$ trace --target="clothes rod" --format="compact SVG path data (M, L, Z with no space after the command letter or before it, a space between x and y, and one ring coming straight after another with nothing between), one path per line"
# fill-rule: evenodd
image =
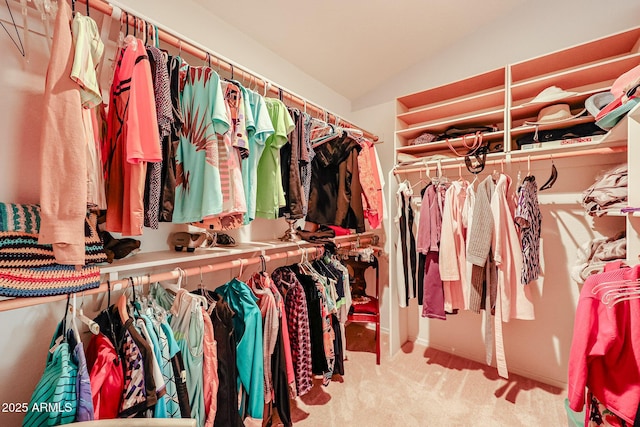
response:
M577 151L568 151L551 154L532 155L528 156L520 155L513 157L509 160L505 158L499 159L487 160L485 165L495 165L526 162L531 161L550 160L564 158L577 157L589 155L606 155L625 152L627 149L625 145L617 147L601 148ZM453 169L461 166L465 167L463 158L458 158L455 163L441 164L442 161L427 161L422 163L418 163L420 166L413 165L405 167L399 166L392 171L394 175L422 172L429 166L436 166L442 169ZM448 162L449 160L443 160Z
M365 130L329 111L282 87L275 85L256 73L248 70L217 54L196 46L194 42L186 41L184 37L174 34L158 26L158 36L160 40L182 51L205 61L214 60L212 65L233 74L235 78L256 83L261 89L267 87L267 92L278 97L282 90L283 100L288 99L303 110L314 112L320 116L324 115L329 121L329 116L334 116L335 125L359 130L363 132L363 136L375 142L379 140L378 136ZM118 13L127 12L127 19L130 26L141 23L136 22L136 18L151 23L152 21L137 14L131 14L126 9L111 4L103 0L89 0L89 6L93 9L117 19ZM80 0L76 3L86 4L87 0ZM116 16L113 15L116 8Z
M132 284L136 286L165 281L176 280L182 275L187 277L227 270L244 268L249 265L259 264L263 261L260 256L248 258L240 258L216 264L209 264L183 269L182 273L178 270L173 270L156 274L137 276L130 279L124 279L101 283L99 287L79 292L77 293L86 296L108 292L110 287L112 291L121 290ZM13 310L57 301L66 300L67 294L41 297L12 298L0 301L0 312ZM303 255L320 256L324 253L324 248L319 245L287 251L280 252L263 256L267 262L285 259L292 260ZM363 245L368 245L374 242L375 236L360 237L357 241L353 240L335 243L338 248L349 247L356 243ZM184 262L189 262L187 258Z

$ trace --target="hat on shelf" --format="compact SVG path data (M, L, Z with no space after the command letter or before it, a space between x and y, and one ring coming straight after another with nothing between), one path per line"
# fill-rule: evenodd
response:
M595 118L603 108L615 99L611 92L607 91L608 92L603 92L597 93L591 96L585 100L585 107L589 113Z
M547 125L565 122L576 118L582 115L587 109L582 109L578 114L572 114L568 104L555 104L541 109L538 114L537 120L533 122L529 121L524 122L525 125Z
M638 86L640 86L640 64L634 68L626 72L615 80L610 90L613 100L600 110L596 117L596 124L602 128L609 129L616 125L622 118L627 113L640 102L638 90Z
M562 100L567 98L579 94L576 92L566 91L556 86L551 86L546 88L537 95L530 101L524 104L524 106L533 104L548 103L557 101Z

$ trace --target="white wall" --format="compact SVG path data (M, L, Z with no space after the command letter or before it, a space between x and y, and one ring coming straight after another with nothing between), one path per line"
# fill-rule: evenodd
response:
M447 83L624 30L637 26L640 15L640 3L634 0L624 0L613 3L596 1L545 1L529 2L514 9L506 19L486 24L481 30L432 57L425 59L389 80L375 90L353 102L355 121L372 132L384 136L385 144L378 147L387 171L391 169L394 157L393 138L396 97ZM506 353L510 371L559 386L566 386L568 356L573 328L573 321L579 288L569 277L570 268L575 263L577 246L599 235L612 235L624 228L624 221L619 218L611 218L594 221L586 218L582 210L575 204L580 192L592 183L595 173L607 165L597 163L585 169L580 161L565 162L559 167L561 175L551 195L541 196L543 217L542 242L543 277L535 286L536 320L532 322L514 321L504 326ZM481 319L472 313L461 313L444 321L421 319L421 309L415 302L407 309L398 309L396 296L392 295L386 299L392 303L389 315L392 353L405 341L416 341L481 362L485 359ZM535 164L534 173L544 182L549 172L549 164ZM605 159L606 163L624 161L624 155ZM392 275L390 279L392 294L396 284ZM395 209L393 198L388 203ZM514 167L512 178L518 172Z
M40 128L44 82L49 54L43 36L30 36L30 61L26 64L3 30L0 35L0 95L0 128L4 131L0 144L0 200L4 202L37 203L39 199L40 162L39 149ZM129 0L122 3L130 6L140 13L229 58L276 83L346 118L351 110L349 101L281 58L188 0L179 2L165 1L163 5L153 0ZM42 373L51 336L64 311L64 303L53 303L0 313L0 347L3 351L0 361L0 403L28 402L35 386ZM282 235L287 226L283 221L274 222L265 220L245 234L252 239L271 239ZM167 236L174 226L164 224L159 232L146 231L142 238L144 251L167 249ZM20 426L23 414L0 412L0 426ZM225 272L215 276L204 277L211 283L222 283L238 272ZM43 29L36 14L31 12L29 28L42 34ZM88 315L101 306L92 298L87 297L84 308ZM0 18L6 24L10 16L3 5L0 9ZM10 1L14 16L21 22L18 4ZM113 57L113 42L107 49L108 59ZM111 39L115 40L118 24L114 23ZM92 13L101 24L101 15Z

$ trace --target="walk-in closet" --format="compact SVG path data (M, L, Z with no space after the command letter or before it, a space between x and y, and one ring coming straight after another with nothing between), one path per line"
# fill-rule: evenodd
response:
M640 4L636 1L602 2L509 0L433 2L244 2L120 0L6 0L0 7L0 122L3 133L0 158L0 426L248 426L640 426L640 168Z

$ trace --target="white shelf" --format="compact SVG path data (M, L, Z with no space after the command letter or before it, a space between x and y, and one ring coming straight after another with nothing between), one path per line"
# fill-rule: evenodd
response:
M148 269L160 267L172 267L195 262L201 263L206 262L210 263L219 261L221 262L236 258L245 258L257 256L263 253L267 255L276 252L290 251L317 246L322 243L313 243L305 241L293 242L285 242L277 240L271 241L261 241L241 243L234 247L197 248L194 252L179 252L172 250L139 253L131 257L116 261L112 264L99 267L101 274L116 275L123 272ZM362 233L336 237L332 239L335 243L354 241L358 238L370 237L374 235L373 231Z

